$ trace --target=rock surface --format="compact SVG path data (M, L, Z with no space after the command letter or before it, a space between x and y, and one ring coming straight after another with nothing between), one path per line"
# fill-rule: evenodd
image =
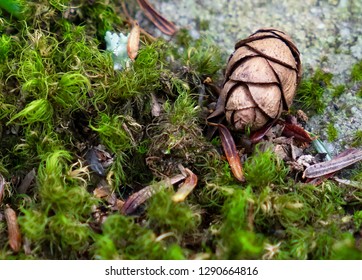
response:
M322 115L311 117L308 123L307 129L320 136L322 140L327 140L326 127L332 121L338 131L338 139L333 143L326 143L332 148L332 155L350 146L355 131L362 128L362 99L355 94L357 89L350 80L350 73L352 65L362 59L362 0L308 0L302 1L254 0L226 0L210 1L200 0L196 1L190 0L149 0L165 17L174 22L177 26L189 29L191 34L196 37L203 36L211 37L221 49L226 58L233 52L235 43L239 40L246 37L261 27L273 27L283 30L293 38L301 53L305 76L309 77L315 69L320 68L334 74L333 84L347 84L347 90L338 98L332 98L327 92L325 98L328 107ZM161 35L158 30L151 30L154 35Z

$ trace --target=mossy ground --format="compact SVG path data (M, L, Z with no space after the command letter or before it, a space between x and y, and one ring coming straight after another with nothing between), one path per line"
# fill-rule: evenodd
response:
M26 20L18 20L4 11L0 16L0 148L0 173L7 180L0 210L1 215L7 203L17 212L23 240L27 249L15 255L9 247L5 220L0 218L0 259L262 259L362 259L361 237L362 211L362 193L358 187L349 186L341 187L332 181L326 181L318 186L301 182L290 174L288 167L269 150L262 150L257 147L244 165L247 183L242 185L233 179L228 165L219 152L220 146L219 140L209 141L204 137L206 100L214 93L203 83L206 78L221 79L220 69L225 66L218 49L205 39L193 40L183 31L172 43L160 40L150 43L144 38L137 58L129 69L121 72L114 71L110 53L106 53L103 38L106 30L129 32L129 27L125 18L116 8L118 1L73 1L76 10L69 11L69 1L26 1ZM179 173L179 164L192 170L199 178L197 187L183 203L174 203L171 198L175 190L167 184L147 202L143 212L137 216L125 216L116 211L110 211L106 202L94 196L93 192L101 178L85 166L85 155L88 149L101 143L114 157L114 161L107 171L107 180L117 197L123 200L138 189ZM99 228L94 228L94 207L107 210L108 217ZM34 169L36 176L26 193L19 193L19 187L25 175ZM320 73L305 87L315 87L322 76L325 84L331 80ZM151 115L155 96L161 107L160 116ZM362 184L362 170L360 166L355 169L352 179ZM360 146L360 137L357 133L355 145Z

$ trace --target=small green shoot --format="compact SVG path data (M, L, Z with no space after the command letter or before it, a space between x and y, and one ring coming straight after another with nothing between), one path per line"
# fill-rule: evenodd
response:
M13 122L18 119L20 120L20 124L24 125L29 124L31 124L37 122L48 122L51 118L53 114L53 108L49 101L45 99L39 99L31 102L21 111L15 115L11 118L7 125Z
M357 130L355 133L355 134L353 138L352 146L354 147L358 147L362 146L362 130Z
M254 153L245 163L244 168L246 180L251 186L258 188L262 188L267 186L273 183L279 183L283 181L289 171L282 161L270 150L262 151L257 148Z
M342 84L340 85L338 85L334 87L333 92L332 94L334 98L338 98L345 92L346 88L346 86Z
M328 141L331 142L335 141L338 137L338 131L335 127L333 123L329 123L327 127L327 131Z
M358 82L362 81L362 61L357 62L355 65L353 65L351 72L351 77L352 81Z
M324 72L320 69L317 69L312 77L307 79L303 79L300 84L298 88L296 99L301 103L302 107L318 114L322 114L326 106L323 96L326 88L331 86L332 74Z

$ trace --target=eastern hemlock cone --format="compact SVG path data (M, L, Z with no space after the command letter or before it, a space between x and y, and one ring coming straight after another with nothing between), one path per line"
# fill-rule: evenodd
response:
M288 110L292 102L295 95L297 85L301 77L301 68L300 53L290 37L281 31L269 28L259 30L247 38L238 42L235 46L235 51L230 57L227 66L224 84L218 102L218 107L223 109L228 123L236 130L244 130L247 128L252 131L263 127L268 121L279 118L283 110ZM218 113L217 109L210 117Z

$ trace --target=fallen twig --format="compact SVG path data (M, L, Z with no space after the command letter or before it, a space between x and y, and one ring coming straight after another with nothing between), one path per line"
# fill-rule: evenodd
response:
M154 7L146 0L137 0L138 3L140 7L144 13L155 26L162 32L167 35L172 36L176 31L177 30L174 24L166 19L160 14L156 11Z

